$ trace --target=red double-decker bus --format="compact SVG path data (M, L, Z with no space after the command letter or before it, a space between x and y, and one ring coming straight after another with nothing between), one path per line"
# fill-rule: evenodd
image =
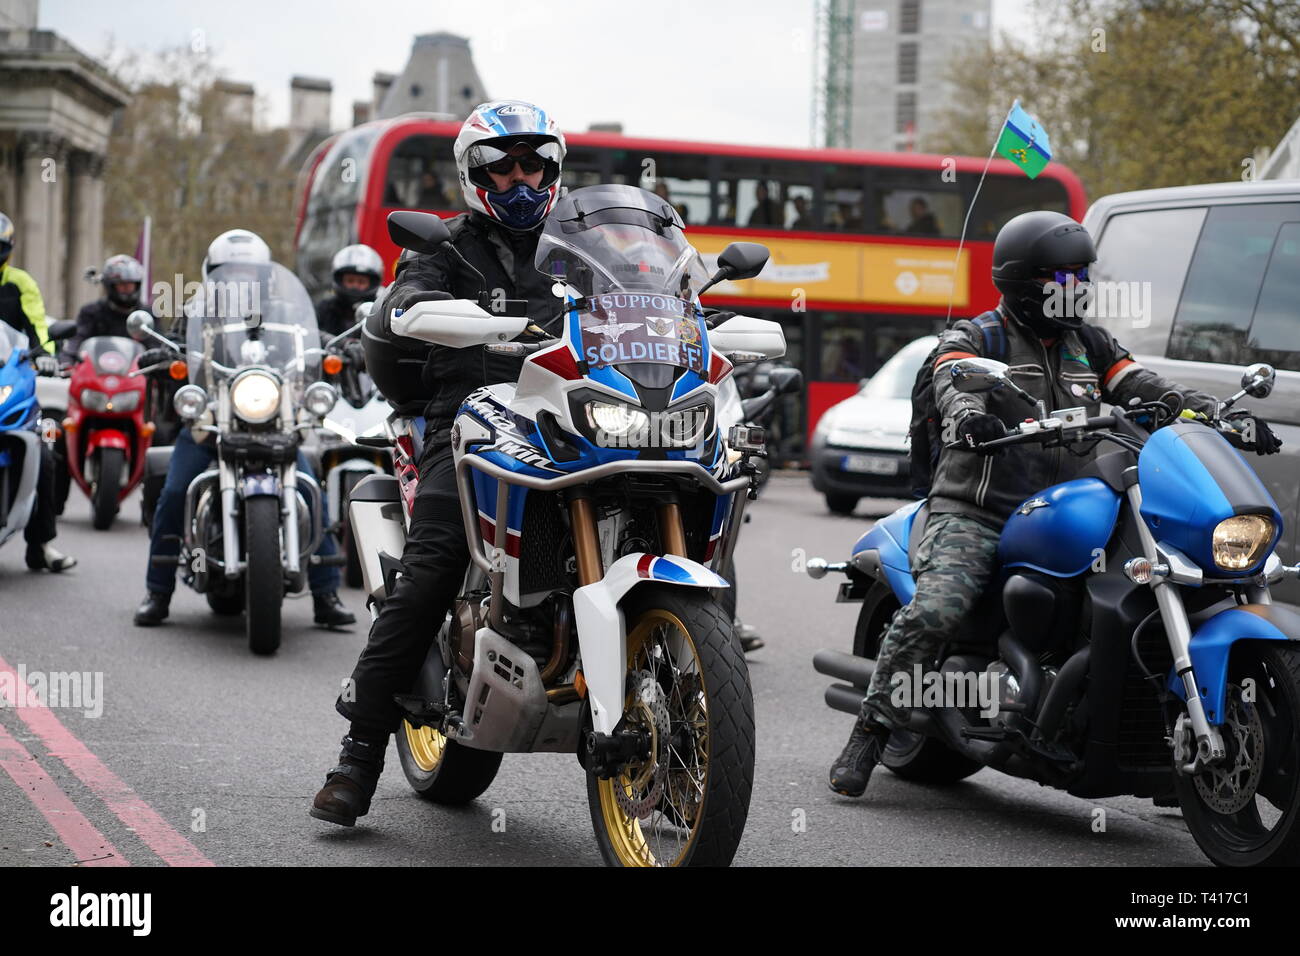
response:
M568 134L563 184L571 189L598 183L633 183L658 192L680 209L691 240L708 261L738 237L760 242L771 250L771 263L758 279L719 285L706 296L709 305L782 322L790 361L804 372L805 390L786 410L782 452L796 457L822 410L851 393L903 344L942 329L951 297L954 316L972 315L996 305L997 294L990 281L992 241L1000 225L1021 212L1049 208L1082 219L1086 205L1082 184L1068 168L1052 163L1033 181L1006 160L994 160L977 198L959 261L956 244L985 159L830 149L777 148L649 139L590 131ZM313 294L328 289L330 257L342 246L360 241L380 251L390 274L398 252L387 236L385 217L395 209L422 209L448 216L465 210L451 151L460 123L425 114L412 114L359 126L324 141L309 159L300 178L300 204L295 245L297 271Z

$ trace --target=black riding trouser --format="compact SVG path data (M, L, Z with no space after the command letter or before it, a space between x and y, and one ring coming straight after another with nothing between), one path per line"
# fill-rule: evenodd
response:
M399 727L402 715L392 696L410 693L446 615L461 586L470 560L455 481L453 454L447 442L429 442L420 461L420 475L412 516L402 557L403 570L375 622L352 675L336 703L337 711L352 722L351 735L360 739L384 738Z

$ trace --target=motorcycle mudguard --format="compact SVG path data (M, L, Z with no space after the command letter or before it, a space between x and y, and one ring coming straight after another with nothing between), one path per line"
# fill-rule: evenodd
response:
M1300 641L1300 613L1284 605L1247 604L1222 611L1204 623L1192 636L1189 647L1191 664L1202 693L1202 702L1209 724L1222 725L1226 704L1228 663L1232 645L1242 640ZM1183 682L1171 668L1167 682L1169 690L1181 700L1186 700Z
M625 688L627 630L621 603L633 587L650 581L677 586L709 589L731 586L727 581L701 564L679 556L662 557L644 553L630 553L612 564L601 581L576 589L573 594L573 605L588 701L591 706L593 729L609 735L622 717Z
M35 493L40 461L40 436L35 431L5 431L5 436L21 442L24 447L22 471L19 477L17 490L6 522L0 529L0 544L4 543L10 536L26 528L35 502Z
M903 507L878 522L857 541L852 550L853 563L861 569L877 565L902 606L909 604L915 593L915 582L911 573L908 545L911 534L913 521L925 502L918 500Z
M102 448L117 448L129 453L130 445L127 437L123 432L113 429L99 429L92 432L88 440L87 449L87 457Z

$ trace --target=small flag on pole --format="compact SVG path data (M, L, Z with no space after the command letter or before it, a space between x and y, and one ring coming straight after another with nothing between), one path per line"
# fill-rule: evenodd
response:
M142 265L145 279L141 289L141 298L148 302L151 286L150 280L152 251L151 246L151 217L146 216L140 232L134 257Z
M1050 160L1052 155L1049 139L1046 130L1022 108L1017 99L1003 125L995 151L1017 165L1032 179L1040 173Z

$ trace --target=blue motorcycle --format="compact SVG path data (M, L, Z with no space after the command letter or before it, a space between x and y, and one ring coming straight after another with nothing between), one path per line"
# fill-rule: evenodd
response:
M930 672L892 677L892 699L910 715L905 728L892 733L882 762L901 777L924 783L952 783L986 767L1085 797L1132 795L1151 798L1157 806L1180 806L1189 830L1204 853L1219 866L1300 863L1300 613L1270 598L1270 585L1300 573L1273 553L1283 531L1281 514L1265 487L1228 439L1242 440L1222 414L1244 395L1265 398L1273 388L1274 371L1261 364L1248 369L1237 392L1208 423L1189 420L1157 402L1090 418L1086 409L1045 410L985 447L1032 443L1082 452L1102 443L1115 449L1093 457L1076 479L1051 487L1024 502L1009 518L1000 538L1000 571L966 624L941 651ZM839 601L863 601L851 654L823 650L813 658L816 670L845 682L827 688L825 702L835 710L857 714L871 677L880 642L894 612L912 599L915 588L909 557L920 541L929 508L918 500L880 521L855 544L848 562L809 561L810 576L843 571ZM1015 388L1003 363L967 358L952 367L954 386L966 393Z
M29 344L26 336L0 321L0 546L26 527L34 505L40 463L41 437L36 427L40 410L36 395L36 370L30 361Z

